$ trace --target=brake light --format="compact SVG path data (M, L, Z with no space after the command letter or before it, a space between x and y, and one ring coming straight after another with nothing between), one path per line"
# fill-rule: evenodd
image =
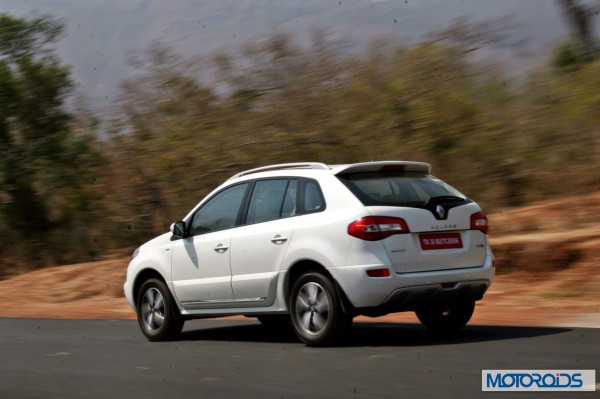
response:
M368 217L364 217L352 223L348 227L348 234L359 239L370 241L375 241L384 239L392 235L408 233L409 229L405 221L401 218L378 216L370 216Z
M471 221L470 225L471 229L475 230L479 230L486 234L488 233L489 229L489 225L487 216L482 212L481 211L472 215L471 216Z

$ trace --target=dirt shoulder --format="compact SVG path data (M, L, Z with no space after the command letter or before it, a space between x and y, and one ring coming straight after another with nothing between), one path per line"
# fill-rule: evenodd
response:
M600 327L600 226L600 212L591 212L592 217L584 217L585 210L574 210L561 200L503 212L490 216L492 229L491 240L496 257L497 275L485 298L478 303L472 324L494 325L569 326ZM123 257L96 262L49 268L19 275L0 282L0 299L5 305L0 310L0 317L98 319L134 319L135 315L123 297L123 284L129 259ZM393 322L417 322L413 313L400 313L374 319L361 317L357 320ZM585 200L586 207L600 210L600 195L595 194Z

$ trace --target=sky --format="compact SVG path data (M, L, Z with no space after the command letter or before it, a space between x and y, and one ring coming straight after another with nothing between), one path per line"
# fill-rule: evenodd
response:
M167 2L162 0L1 0L0 11L19 17L43 14L51 14L65 22L66 34L56 46L61 59L71 67L72 76L78 85L78 95L94 107L107 106L118 96L119 82L136 75L136 70L128 63L131 56L158 41L172 48L175 52L185 56L208 55L216 51L234 52L246 43L260 40L276 32L293 34L300 41L305 40L313 28L324 29L333 39L343 39L360 48L378 37L385 36L403 43L417 42L431 32L449 25L457 18L466 17L475 22L512 15L515 22L503 47L491 51L514 72L519 73L542 62L550 50L567 32L554 1L548 0L377 0L171 0Z

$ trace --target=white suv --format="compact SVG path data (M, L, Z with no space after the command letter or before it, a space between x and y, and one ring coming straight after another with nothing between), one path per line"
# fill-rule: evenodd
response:
M124 287L127 300L136 311L142 332L151 341L174 338L180 332L186 319L235 315L251 316L270 326L292 325L300 339L310 345L326 344L344 335L356 315L380 316L391 312L414 311L426 328L446 330L461 328L471 319L475 301L482 299L494 276L494 257L488 241L488 220L478 205L444 182L430 175L430 166L426 163L394 161L329 166L319 163L299 163L268 166L236 174L202 200L183 220L172 225L171 231L144 244L133 253Z

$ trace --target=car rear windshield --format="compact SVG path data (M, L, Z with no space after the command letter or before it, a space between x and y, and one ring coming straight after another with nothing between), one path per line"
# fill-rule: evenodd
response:
M463 201L468 200L462 193L440 180L430 175L417 172L368 172L338 175L339 180L366 206L375 206L379 205L390 206L420 206L434 200L444 202Z

